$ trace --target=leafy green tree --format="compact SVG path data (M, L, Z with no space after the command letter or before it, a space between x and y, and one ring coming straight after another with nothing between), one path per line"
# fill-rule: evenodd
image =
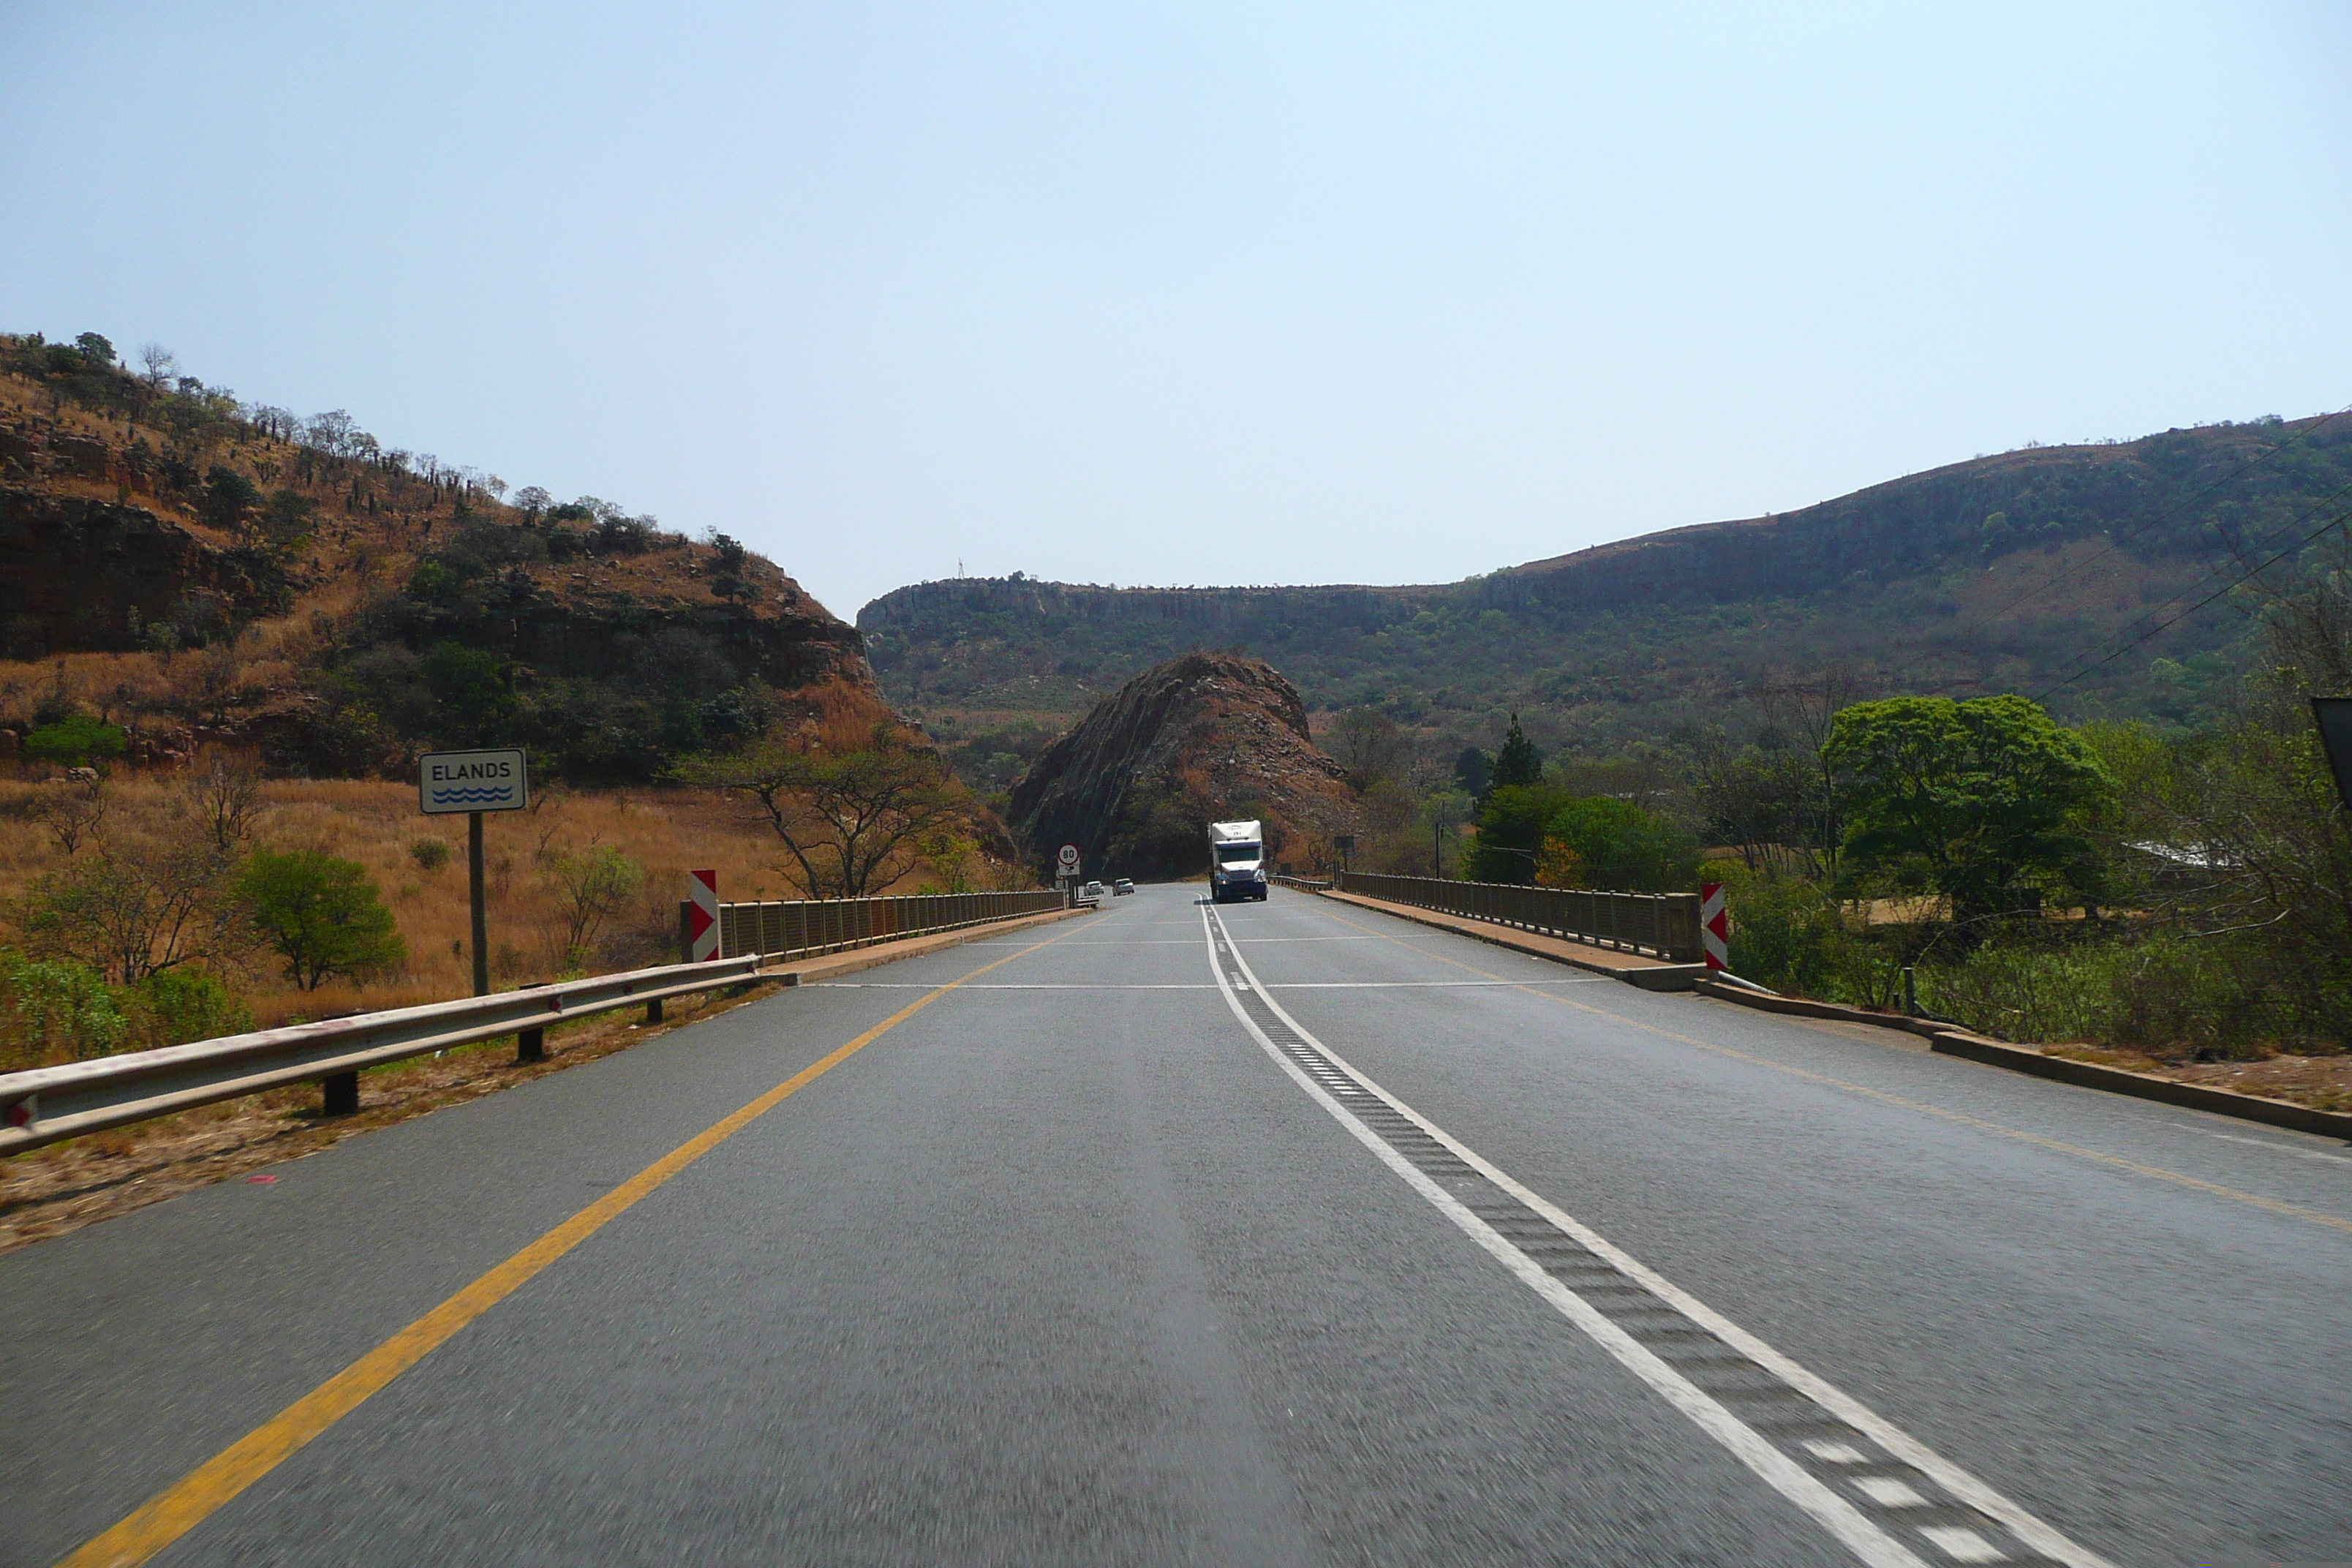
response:
M1489 790L1480 806L1475 839L1465 858L1465 877L1475 881L1528 884L1534 882L1549 821L1572 797L1557 786L1531 784L1497 784Z
M1690 890L1696 883L1699 845L1689 834L1669 821L1631 802L1602 795L1571 799L1557 808L1546 823L1537 867L1538 882L1616 891L1656 892Z
M2051 895L2095 900L2102 895L2104 867L2085 829L2116 794L2113 779L2090 747L2025 698L2006 695L1962 700L1911 696L1856 704L1839 712L1823 751L1847 802L1845 848L1852 869L1888 876L1897 886L1932 889L1950 899L1955 918L1964 921L2031 908Z
M366 869L356 862L307 850L280 854L261 850L253 855L237 879L236 889L260 935L285 962L285 973L304 990L314 990L336 973L353 979L399 964L406 959L406 947Z
M75 341L75 346L89 365L101 369L112 366L117 361L116 350L110 341L100 333L91 331L79 334Z
M1489 783L1490 789L1539 784L1542 781L1542 753L1525 735L1515 712L1511 716L1506 737L1494 759Z
M89 766L95 761L121 755L128 746L126 731L85 713L72 713L30 731L22 744L23 754L30 760L76 767Z
M205 521L227 531L241 535L250 519L262 503L261 492L249 478L226 466L215 465L207 473L202 510Z

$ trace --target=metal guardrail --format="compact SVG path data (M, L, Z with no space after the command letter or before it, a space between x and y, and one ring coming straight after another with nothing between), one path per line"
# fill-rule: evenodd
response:
M1368 897L1653 955L1675 963L1703 963L1698 894L1646 894L1553 889L1343 871L1338 877L1339 889Z
M0 1156L100 1131L307 1081L321 1082L326 1114L348 1114L358 1110L358 1074L362 1068L514 1034L520 1063L544 1059L544 1030L552 1025L630 1005L645 1005L648 1023L660 1020L663 999L746 983L772 958L835 951L891 937L953 929L1063 908L1060 894L1046 891L806 901L800 905L758 904L722 905L722 931L731 928L736 949L717 959L528 987L522 990L327 1020L0 1075ZM797 936L796 946L760 949L759 941L769 934Z
M719 905L719 953L724 959L749 954L775 957L823 954L880 941L931 933L1065 908L1063 894L1052 889L878 897L861 899L727 903ZM685 946L690 901L680 903L682 956L687 956Z
M518 1060L542 1060L544 1030L552 1024L637 1004L646 1005L648 1021L658 1020L663 998L735 984L754 977L761 961L757 956L684 965L669 965L458 1000L310 1023L0 1075L0 1156L105 1129L310 1080L324 1084L327 1114L357 1110L357 1073L364 1068L511 1034L518 1036Z

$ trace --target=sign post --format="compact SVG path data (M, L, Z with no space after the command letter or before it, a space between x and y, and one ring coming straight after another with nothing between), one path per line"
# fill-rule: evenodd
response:
M1079 876L1080 863L1080 851L1075 844L1065 843L1059 847L1056 868L1056 880L1064 884L1066 889L1066 902L1074 901Z
M688 913L688 963L714 961L722 956L716 869L697 869L689 872L689 899Z
M528 805L527 759L520 749L428 753L419 761L420 811L427 815L466 814L468 818L468 865L474 994L489 994L484 878L483 815L487 812L521 810Z

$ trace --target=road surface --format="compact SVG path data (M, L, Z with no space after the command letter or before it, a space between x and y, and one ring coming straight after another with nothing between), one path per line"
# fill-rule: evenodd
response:
M1689 995L1659 995L1377 914L1296 895L1210 910L1189 887L1150 887L1098 912L789 992L535 1082L0 1258L0 1563L334 1564L987 1563L2158 1564L2352 1559L2352 1152L2328 1142L2041 1081Z

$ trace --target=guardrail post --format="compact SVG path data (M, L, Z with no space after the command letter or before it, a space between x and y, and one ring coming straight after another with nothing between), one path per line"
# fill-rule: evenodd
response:
M544 1045L544 1026L518 1029L516 1039L516 1065L524 1065L542 1062L546 1059ZM530 990L542 988L549 983L541 982L522 985L520 990Z
M322 1115L331 1117L355 1114L359 1108L358 1073L354 1070L327 1076L320 1080L322 1091Z
M654 997L646 1002L643 1024L649 1025L662 1023L664 1019L664 999L660 997Z

